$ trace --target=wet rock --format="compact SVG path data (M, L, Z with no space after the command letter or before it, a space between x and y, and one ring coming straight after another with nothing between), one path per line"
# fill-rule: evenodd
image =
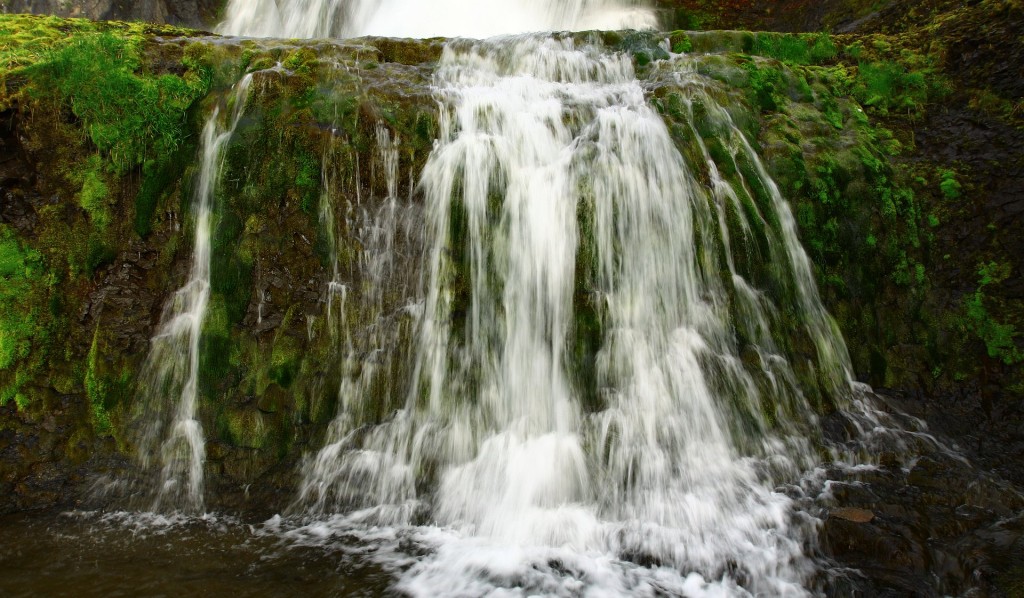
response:
M854 523L869 523L874 520L875 516L871 511L853 507L842 507L828 511L830 516Z
M223 462L223 472L227 479L238 484L243 487L250 484L252 480L257 480L277 464L279 460L276 455L260 450L250 449L246 450L233 450Z
M978 592L982 595L998 595L999 579L1009 569L1004 555L1015 550L1020 537L1009 521L1023 507L1021 492L1011 484L980 469L939 443L921 443L914 449L905 449L892 460L913 464L908 470L897 467L862 469L838 468L829 470L827 517L823 523L820 535L825 555L839 563L842 570L853 567L859 574L851 576L836 570L825 594L902 595L940 596Z
M826 520L823 532L823 538L831 554L846 561L871 566L881 566L893 569L907 570L916 573L921 573L926 570L926 560L921 547L901 534L881 526L834 517Z
M288 392L275 383L271 383L259 398L257 404L258 409L264 413L270 414L275 413L288 405L291 401L291 397Z

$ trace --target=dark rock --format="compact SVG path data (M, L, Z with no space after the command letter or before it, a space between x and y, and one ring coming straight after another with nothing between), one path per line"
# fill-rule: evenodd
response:
M288 392L275 383L271 383L259 398L257 403L258 409L264 413L272 414L277 412L291 402L291 397Z
M869 523L875 519L875 514L868 510L852 507L842 507L829 511L829 516L834 517L855 523Z

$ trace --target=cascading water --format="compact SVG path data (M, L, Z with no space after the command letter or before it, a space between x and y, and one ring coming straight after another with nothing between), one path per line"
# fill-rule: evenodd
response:
M211 237L213 224L213 208L223 160L223 151L244 112L252 76L247 75L236 84L231 95L231 116L226 124L220 121L220 107L214 108L203 129L200 169L197 179L194 202L195 236L189 280L172 297L165 307L157 334L153 338L140 383L145 394L144 404L150 422L145 430L140 455L144 467L159 466L161 471L153 510L170 508L197 512L203 509L203 468L205 460L205 439L197 414L199 398L199 345L210 294Z
M811 526L794 513L791 498L772 490L814 463L806 436L814 434L814 413L804 388L833 400L851 388L846 348L820 302L788 207L730 114L721 90L695 74L689 59L677 56L659 81L680 101L682 129L669 130L634 73L632 59L565 36L536 35L479 42L449 41L435 73L441 135L419 179L425 202L423 279L413 357L407 369L376 357L401 344L397 327L376 324L357 340L348 333L348 285L335 262L328 307L344 357L338 416L329 429L325 447L305 464L298 506L312 515L343 511L346 529L388 529L428 546L428 554L406 570L398 587L413 594L483 594L500 591L553 594L704 593L802 594L811 566L803 552ZM230 2L221 32L252 36L323 37L363 34L481 36L542 30L652 26L651 12L614 2L509 3L424 9L402 0L348 3L298 0L291 2ZM347 209L347 232L360 238L359 279L367 322L390 317L373 289L393 273L398 204L393 140L378 128L379 163L386 172L387 197L377 212ZM325 223L338 219L328 176L320 214ZM404 392L403 408L385 415L372 403ZM386 378L408 369L406 385Z
M226 8L225 20L218 28L219 33L230 35L313 39L375 35L405 37L483 37L541 31L602 29L653 28L657 23L652 13L640 4L621 0L523 0L482 2L478 0L442 0L430 2L415 0L230 0Z
M321 511L329 508L328 501L336 499L339 493L353 492L359 484L354 480L340 477L339 462L352 457L344 452L352 447L350 435L362 419L371 419L364 413L378 410L363 399L368 395L393 395L402 382L389 379L404 372L403 355L398 349L409 335L406 304L394 310L395 300L407 304L413 300L415 280L396 285L396 279L403 277L398 246L400 237L407 242L417 235L418 224L409 205L398 198L399 156L400 139L393 138L388 129L379 123L376 128L377 156L371 168L380 168L384 184L384 195L376 209L362 204L360 194L353 194L356 200L345 207L345 227L361 248L352 272L343 274L335 258L332 281L328 285L327 317L331 333L336 334L342 359L343 378L338 393L340 414L329 426L325 447L307 467L310 472L302 484L299 503ZM338 222L332 191L337 191L336 182L327 177L321 199L321 221L327 230ZM359 279L360 294L350 304L348 284L355 278ZM351 332L354 325L361 322L371 324L357 336ZM398 291L399 297L384 297L387 289ZM324 173L330 173L331 159L325 161ZM382 383L389 388L382 390L374 387ZM406 273L415 272L413 268L403 268ZM332 249L336 249L336 242L331 240Z
M360 400L369 401L366 380L343 386L342 412L332 426L328 445L306 466L300 501L315 512L356 510L346 522L399 527L430 521L453 534L407 573L402 588L413 593L479 594L514 586L545 593L572 593L573 584L599 592L692 592L711 581L757 593L798 593L809 566L802 555L805 527L794 520L789 499L773 491L775 473L791 479L812 462L803 435L812 429L813 413L800 388L785 334L811 339L811 376L833 391L849 387L846 349L817 298L806 256L798 244L789 211L752 149L713 94L678 58L675 86L689 109L694 161L684 159L658 113L648 106L630 58L567 39L528 37L448 44L435 77L441 109L441 136L420 177L426 201L426 277L415 366L405 407L380 426L358 418ZM697 131L693 108L698 105L729 156L731 179L722 173ZM781 304L801 330L786 329ZM635 562L656 563L669 569L644 569ZM754 287L757 276L772 294ZM587 376L587 342L593 347Z

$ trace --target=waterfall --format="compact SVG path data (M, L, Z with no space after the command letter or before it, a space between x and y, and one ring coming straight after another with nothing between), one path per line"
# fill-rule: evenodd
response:
M402 331L375 290L397 271L397 138L378 126L376 168L384 169L387 191L378 208L346 206L346 231L360 240L358 266L344 274L334 262L327 311L343 357L338 413L320 450L305 461L297 505L309 518L341 513L346 530L407 537L426 552L404 567L397 588L414 595L803 594L813 567L804 550L813 543L813 526L776 487L793 481L815 463L816 405L841 402L852 386L846 345L821 303L788 206L731 111L724 87L697 74L698 58L678 56L652 66L651 79L677 103L671 130L634 71L632 59L579 36L536 34L447 43L434 77L441 133L420 175L423 278L417 303L404 311L416 317L410 356L401 353ZM547 30L654 26L651 11L628 3L608 1L486 3L452 0L426 5L411 0L231 0L220 32L248 36L321 37L376 35L477 37ZM342 219L332 194L328 153L320 215L324 224ZM370 324L369 333L351 335L350 315ZM353 280L361 287L356 307L350 307Z
M171 297L165 307L140 379L144 405L150 422L145 431L140 453L143 467L159 466L161 470L153 509L157 511L167 508L198 512L203 509L203 468L205 460L205 441L201 424L197 418L199 395L199 345L210 294L211 237L213 226L213 210L224 150L244 112L252 76L247 75L236 84L229 99L231 115L227 124L221 122L219 106L214 108L203 129L199 170L194 193L194 209L195 235L189 280Z
M447 45L434 77L440 109L440 137L423 170L425 269L415 353L404 406L383 420L362 416L381 395L370 391L372 370L342 382L340 408L324 447L304 467L299 503L311 514L348 513L347 525L419 530L417 536L435 538L434 551L406 572L399 587L413 594L484 594L515 586L529 593L572 594L572 587L615 594L654 591L690 594L714 586L739 593L800 595L811 567L803 552L813 528L794 514L791 499L773 489L814 464L815 415L801 379L837 398L851 387L846 347L820 301L788 207L748 140L732 120L719 89L697 74L691 58L675 56L664 81L681 99L686 130L676 139L650 104L628 56L556 36L533 35ZM387 244L368 244L369 263L392 260ZM700 129L713 129L715 151ZM377 218L386 224L390 197Z
M517 0L513 1L443 0L424 2L417 0L229 0L225 13L225 19L218 28L218 33L229 35L315 39L370 35L404 37L480 37L542 31L603 29L645 29L657 26L653 13L642 5L620 0Z
M410 256L400 254L399 243L418 245L420 215L409 203L401 201L398 195L400 138L394 136L379 122L375 129L376 153L371 169L380 169L384 185L383 196L364 203L359 193L349 195L356 200L343 207L345 227L360 249L351 272L343 273L336 258L333 264L333 273L327 289L327 316L341 355L343 378L338 392L339 413L329 426L324 447L306 467L298 504L323 512L334 507L339 496L357 494L362 484L344 464L358 456L345 454L352 446L352 435L362 421L382 407L365 401L365 397L394 395L403 382L392 378L404 375L406 357L398 348L406 344L410 332L408 304L413 301L415 269L402 262ZM321 198L320 214L323 227L331 232L338 221L336 201L342 195L334 178L330 176L334 147L324 161L324 192ZM331 248L337 251L337 231L329 234ZM349 298L349 285L358 287ZM388 289L398 297L384 296ZM395 306L396 301L405 305Z

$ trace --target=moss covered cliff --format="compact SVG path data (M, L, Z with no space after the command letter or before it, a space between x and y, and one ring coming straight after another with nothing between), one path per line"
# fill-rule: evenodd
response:
M246 73L253 77L251 100L227 149L215 208L210 306L201 341L200 414L208 438L208 477L223 505L278 509L290 500L298 458L319 443L334 414L341 377L383 366L382 381L408 379L397 360L379 361L368 340L385 328L398 346L408 342L411 317L404 308L419 279L416 235L403 235L405 266L383 291L370 284L362 261L372 217L390 194L403 198L414 218L419 200L416 178L436 136L436 102L429 83L443 42L364 39L337 43L229 40L166 26L0 15L0 431L0 511L74 503L97 475L128 476L139 445L145 359L165 302L187 279L194 223L190 214L202 122L218 107L227 108L229 89ZM825 299L849 342L858 378L908 400L904 405L969 447L984 466L1018 482L1024 479L1024 368L1021 216L1024 211L1024 115L1020 77L1024 12L1015 0L983 0L971 3L919 2L912 12L870 11L866 3L823 3L822 10L842 5L862 32L787 34L738 31L578 34L633 56L649 97L685 150L688 125L700 133L724 176L738 177L752 165L731 160L697 113L685 111L670 79L679 64L670 54L700 57L688 63L726 91L740 124L792 205ZM721 3L680 2L677 16L686 27L777 25L809 12L762 15L751 6L726 14ZM366 422L386 418L395 389L371 388L382 397ZM398 181L388 181L384 140L396 140ZM582 320L577 356L584 369L593 351Z
M203 418L212 434L211 471L241 486L283 460L291 462L316 423L320 434L333 414L338 382L338 355L326 325L324 286L331 278L332 259L349 280L355 278L361 240L350 230L385 188L374 146L380 122L403 140L400 156L403 195L432 144L435 108L428 85L430 70L419 65L436 58L440 47L430 42L365 41L325 46L249 42L226 45L184 31L162 27L28 17L1 18L4 133L2 237L3 312L0 318L0 403L4 412L4 450L18 452L46 437L39 450L5 460L8 506L38 506L38 497L23 482L34 477L33 468L63 463L53 493L82 460L134 454L141 409L140 373L165 301L186 279L192 237L190 216L199 132L206 117L244 72L253 73L254 96L227 151L216 209L210 314L203 331L202 370ZM338 219L322 222L321 191L332 187ZM350 304L357 304L361 290L356 284Z
M385 40L322 46L248 42L227 44L168 27L11 16L2 18L5 202L0 261L5 279L0 354L0 403L28 413L47 396L82 395L96 435L117 435L135 392L135 373L165 297L181 280L188 243L190 184L200 122L243 72L254 72L259 92L229 153L215 244L213 317L205 343L220 343L205 362L213 394L257 399L267 392L308 396L308 319L317 317L320 287L331 260L318 207L325 176L322 155L337 143L350 171L337 173L348 193L373 195L373 173L375 127L382 122L403 140L403 173L414 173L430 148L434 124L428 78L439 44ZM793 206L828 302L851 344L859 378L871 384L932 398L971 395L1003 410L1019 403L1021 391L1019 255L1012 232L1019 218L1021 99L1013 83L974 74L958 49L973 32L999 27L1009 36L1020 26L1020 9L1012 3L992 0L961 7L901 33L856 35L678 32L666 36L673 52L715 53L698 66L702 73L736 88L753 115L747 127ZM610 48L631 52L650 83L652 100L670 122L679 118L678 99L656 81L664 67L661 34L604 36ZM228 439L246 436L232 423L248 419L217 410L212 416ZM970 66L984 70L1002 67L982 51ZM276 437L291 438L292 422L280 420ZM285 261L288 281L265 266ZM1016 61L1020 48L1008 39L1005 56ZM338 62L352 67L339 77Z

